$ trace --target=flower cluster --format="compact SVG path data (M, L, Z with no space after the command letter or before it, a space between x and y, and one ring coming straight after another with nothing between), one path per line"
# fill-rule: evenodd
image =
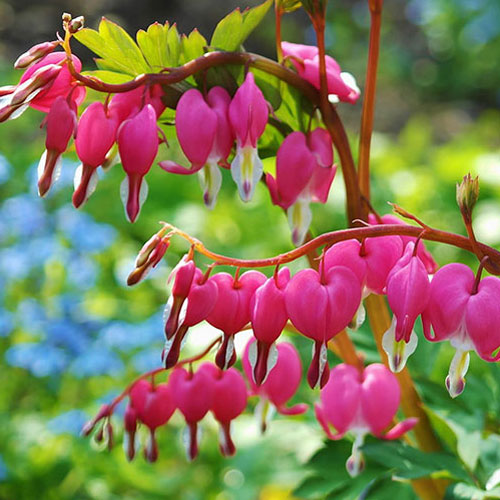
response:
M301 377L301 363L297 352L292 344L284 342L278 345L279 352L272 373L266 383L257 388L249 377L250 391L242 374L234 367L224 370L209 362L202 363L195 371L178 366L169 375L168 382L156 384L152 374L149 380L144 376L132 384L127 393L129 400L124 416L124 447L127 458L132 460L140 443L138 437L138 424L144 425L148 430L148 438L144 450L144 457L151 462L157 461L158 449L156 438L156 430L167 423L175 411L179 410L186 422L184 441L188 458L192 461L199 453L199 423L210 411L220 427L220 452L226 456L234 455L236 449L231 436L231 422L245 410L249 396L258 395L262 401L257 405L258 413L265 415L262 424L262 430L267 424L272 412L262 412L258 410L264 404L272 404L281 414L294 415L306 412L307 405L299 404L287 409L284 404L296 393ZM94 419L85 425L83 432L88 435L102 419L102 425L95 435L98 442L107 438L108 446L112 446L112 426L110 419L114 409L112 405L104 405ZM248 358L249 344L245 352L244 366L247 377L250 375Z
M86 87L74 77L81 69L81 61L75 56L55 50L61 42L55 41L36 45L16 61L16 68L27 68L18 85L0 88L0 121L17 117L29 106L47 114L42 123L46 130L45 150L38 165L38 193L44 197L60 174L62 154L68 150L72 137L81 164L75 173L73 203L76 208L81 207L97 188L99 170L104 171L120 161L126 176L119 189L128 221L135 222L148 193L145 177L156 159L159 143L167 140L157 122L170 103L161 84L149 84L109 96L104 103L94 101L79 115L79 108L86 94ZM256 147L268 124L269 114L275 112L256 83L253 73L248 71L241 85L232 97L225 88L218 86L203 91L193 88L183 93L175 106L175 129L180 146L191 166L185 167L171 160L160 161L159 166L167 172L184 175L198 173L206 206L213 209L222 183L221 167L230 169L241 199L246 202L251 200L264 169ZM293 241L297 246L303 242L312 219L309 202L326 203L336 169L333 160L333 148L330 135L325 129L317 128L313 131L293 132L286 136L278 149L276 161L276 178L267 172L265 178L273 203L287 211ZM318 48L283 42L283 50L300 76L318 88ZM360 95L353 79L345 74L331 57L327 57L329 91L343 101L354 103Z

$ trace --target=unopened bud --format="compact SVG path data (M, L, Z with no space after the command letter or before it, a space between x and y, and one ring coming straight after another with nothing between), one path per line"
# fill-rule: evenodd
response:
M71 21L72 17L70 13L66 13L66 12L62 14L62 19L63 23L69 23Z
M0 87L0 97L2 97L10 95L16 90L17 86L15 85L6 85L8 86L4 86Z
M477 176L473 179L470 173L465 176L460 184L457 184L456 197L457 203L464 217L470 220L473 209L479 197L479 179Z
M27 68L29 66L34 62L42 58L53 51L60 43L57 41L50 42L44 42L31 47L28 51L24 53L18 58L14 64L14 68L19 69Z
M143 247L136 258L135 268L128 277L127 282L129 286L135 285L144 279L152 268L156 267L166 253L170 243L170 239L167 237L162 238L156 233Z
M78 16L78 17L72 20L71 21L68 26L68 31L71 33L75 33L84 27L84 16Z
M18 105L31 100L40 92L49 88L59 74L62 68L60 65L50 64L43 66L33 73L33 76L18 86L12 95L10 103L13 106Z

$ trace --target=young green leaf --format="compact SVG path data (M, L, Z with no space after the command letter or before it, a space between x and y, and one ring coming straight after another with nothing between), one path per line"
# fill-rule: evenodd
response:
M191 31L190 36L182 35L181 40L181 50L182 50L180 59L182 64L184 64L203 55L205 51L205 47L208 45L206 40L199 32L196 28Z
M107 69L111 69L134 76L144 73L150 72L151 70L138 46L125 30L115 23L105 18L101 19L98 32L89 28L85 28L79 31L74 35L76 39L106 61Z
M225 17L218 23L212 36L210 45L216 50L237 51L254 29L258 26L273 3L273 0L267 0L259 6L241 12L238 8Z

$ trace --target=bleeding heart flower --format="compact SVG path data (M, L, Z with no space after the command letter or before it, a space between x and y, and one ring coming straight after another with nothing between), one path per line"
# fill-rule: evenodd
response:
M290 270L285 267L274 276L270 278L255 291L250 307L252 328L257 342L250 345L249 359L252 366L253 379L257 385L261 385L277 362L277 350L275 344L283 330L288 320L285 302L285 289L290 279Z
M399 236L383 236L385 237L368 238L364 239L362 244L356 239L338 242L326 251L324 261L325 269L338 265L346 266L355 273L363 287L363 296L365 297L371 293L380 294L384 294L388 276L390 272L402 255L403 249L403 245Z
M250 304L253 294L258 287L263 284L266 279L265 275L257 271L247 271L235 280L230 274L223 272L214 275L208 279L217 285L218 295L215 306L207 318L208 323L224 332L223 341L216 355L216 363L221 369L225 369L233 365L236 360L236 354L234 350L234 335L241 330L251 320Z
M95 190L98 181L97 172L97 168L105 162L106 155L114 143L118 124L115 118L108 116L107 112L103 104L97 101L89 105L80 118L78 125L77 134L75 141L76 151L82 163L77 169L75 173L74 182L75 190L73 196L73 205L77 208L83 205L89 197Z
M85 87L80 86L76 86L76 82L69 71L66 64L62 64L61 69L53 82L47 88L40 92L29 102L29 106L40 111L47 113L50 109L57 97L61 96L66 97L71 93L71 99L79 106L84 100L86 93ZM27 69L21 78L18 86L33 78L34 74L43 67L49 65L61 65L67 56L64 52L55 52L47 55ZM76 55L72 55L72 60L76 71L80 72L82 68L81 62Z
M130 222L134 222L137 218L148 193L148 187L144 177L149 171L158 151L158 136L156 120L156 112L151 104L147 104L139 113L122 123L117 134L118 149L123 167L127 175L121 185L121 196L125 209L126 216Z
M384 435L383 430L390 425L397 411L400 401L400 388L396 377L382 364L370 364L361 374L355 367L345 364L339 364L331 372L328 382L323 388L320 395L321 403L315 405L316 418L323 428L329 438L335 440L342 438L348 432L354 433L355 437L352 453L346 463L347 470L351 476L356 476L363 469L364 459L359 449L362 445L366 434L371 433L380 438L391 440L396 439L416 425L417 418L410 418L399 423ZM336 434L331 433L330 424L337 430Z
M420 240L417 250L417 256L420 258L429 274L434 274L438 268L438 265L435 261L431 253L427 249L424 242ZM390 214L383 215L380 222L374 214L370 214L368 218L369 223L374 225L381 224L392 224L409 225L394 215ZM411 242L415 243L417 238L409 236L399 236L401 239L405 248L408 243Z
M247 401L247 390L244 378L239 371L234 368L230 368L227 370L222 370L211 363L203 363L198 370L198 372L206 371L207 376L213 377L214 385L212 405L211 410L215 418L220 424L219 442L221 453L225 456L230 456L234 455L236 450L230 434L231 421L240 415L246 407Z
M164 313L165 333L166 339L170 340L184 321L187 305L185 301L188 296L194 278L196 267L194 261L189 260L186 254L173 270L170 275L168 281L174 279L171 295L166 305Z
M417 317L426 309L429 298L429 280L427 270L415 251L414 242L408 242L404 254L390 273L387 280L387 298L393 313L393 319L390 327L385 333L382 340L382 346L387 354L390 368L394 372L399 372L404 368L407 359L415 350L419 339L413 329Z
M201 186L203 190L203 199L208 208L213 209L222 181L222 177L219 167L219 163L225 163L231 151L234 140L233 132L230 126L228 112L231 99L227 91L221 87L212 87L205 98L201 92L195 89L191 89L184 93L178 103L176 111L176 126L177 136L181 147L187 158L191 163L191 168L186 168L172 161L166 161L160 162L160 166L166 171L179 174L192 174L198 171Z
M172 373L169 380L169 384L172 390L176 405L184 416L187 424L186 430L184 434L184 441L188 458L192 460L198 455L198 423L212 407L214 395L214 379L206 369L200 370L194 373L186 371L184 368L176 368Z
M108 105L109 114L117 119L119 124L126 120L132 118L142 110L145 105L150 105L154 108L157 119L163 113L165 106L162 101L162 97L164 93L160 85L155 85L151 86L140 86L130 91L115 94Z
M194 274L185 303L185 315L181 313L177 329L171 337L166 341L162 356L166 368L174 367L177 362L189 328L205 320L212 311L215 306L218 296L218 289L215 282L206 279L200 269L195 268ZM182 280L188 279L190 270L186 270Z
M485 361L494 362L500 359L500 353L496 352L500 346L500 279L492 276L476 279L472 270L463 264L451 263L438 270L430 284L429 301L427 308L422 316L425 336L429 341L440 341L449 340L451 345L456 349L446 381L446 385L451 396L455 397L462 393L465 385L465 377L469 364L469 351L473 350Z
M127 454L133 457L134 453L130 447L134 446L135 433L134 426L132 421L134 416L150 429L150 435L147 446L144 451L146 459L150 462L156 461L158 456L158 450L155 436L155 432L157 428L167 423L174 412L176 407L173 394L169 384L164 384L152 385L149 381L142 379L135 384L130 392L130 405L133 411L125 415L126 421L126 429L129 433L126 445L128 452Z
M257 142L264 132L268 119L268 105L261 91L256 84L252 73L248 72L243 83L236 92L229 106L229 119L237 144L236 154L231 164L231 170L232 176L237 185L241 199L246 202L252 199L256 184L263 174L263 165L257 153Z
M59 177L61 165L61 155L66 149L71 138L76 133L77 115L76 103L62 96L58 96L54 101L45 120L46 130L46 139L45 143L46 149L42 155L38 167L38 187L39 195L43 196L47 193L51 186Z
M307 374L309 385L313 388L318 384L322 387L327 382L329 370L327 359L327 343L337 334L347 327L354 316L360 304L361 298L361 288L358 278L348 267L338 266L325 270L322 262L319 273L312 269L306 269L298 272L291 280L285 291L287 312L293 324L301 333L314 341L313 357Z
M298 74L318 89L320 88L319 64L319 51L317 47L287 42L283 41L281 45L284 56L289 58L292 63L297 70ZM342 101L354 104L360 96L360 91L353 76L346 72L342 72L338 63L330 56L326 55L326 62L327 82L329 97L332 102Z
M333 149L330 135L325 129L318 128L306 135L301 132L293 132L287 136L278 149L276 160L276 179L270 174L266 174L266 183L269 189L273 203L280 206L287 211L289 223L292 233L292 240L296 246L302 244L309 228L312 218L310 207L311 202L326 203L329 191L336 172L336 167L333 163Z
M253 371L250 360L250 352L255 344L255 339L251 339L248 343L245 349L242 362L245 374L250 384L252 394L260 396L261 400L256 409L256 413L261 425L262 432L264 432L272 415L272 411L269 411L268 405L273 404L272 409L283 415L296 415L304 413L307 409L307 404L298 404L291 407L285 407L286 403L293 397L299 387L302 376L302 367L299 355L293 344L286 342L282 342L276 345L277 351L277 360L275 365L269 373L267 378L263 384L259 386L254 383Z

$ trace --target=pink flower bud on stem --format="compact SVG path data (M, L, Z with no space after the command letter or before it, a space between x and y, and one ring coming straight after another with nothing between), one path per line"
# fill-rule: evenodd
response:
M18 57L14 64L14 68L19 69L24 69L26 68L36 61L44 57L48 54L54 51L54 49L61 43L58 41L52 41L50 42L43 42L32 47L29 50Z

